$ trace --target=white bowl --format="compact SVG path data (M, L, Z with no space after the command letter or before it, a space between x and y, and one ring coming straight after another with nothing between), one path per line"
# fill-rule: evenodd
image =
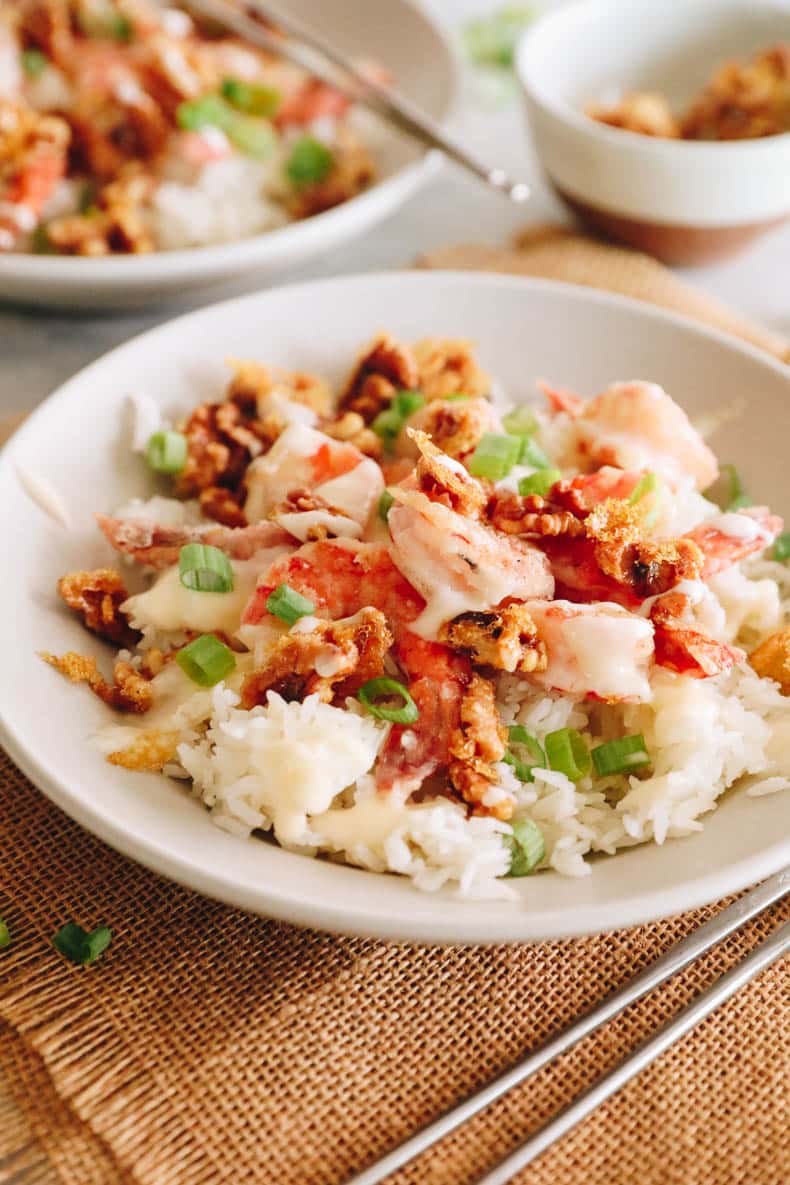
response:
M407 200L440 165L440 153L428 151L370 115L379 180L365 192L338 207L315 216L251 238L199 248L133 256L113 256L97 259L0 253L0 300L70 309L114 309L138 307L189 293L205 292L252 273L264 283L311 258L318 257L369 230ZM458 72L454 54L442 31L413 0L290 0L291 12L356 58L374 59L390 70L400 90L440 123L447 119L457 94Z
M554 186L576 211L600 228L674 263L699 262L732 252L790 214L790 134L736 142L702 142L663 140L609 127L585 116L586 104L606 99L615 91L650 90L666 92L673 106L682 107L698 92L718 65L731 58L745 60L760 50L790 38L790 5L784 0L685 0L681 3L657 3L653 0L583 0L551 13L526 33L517 50L517 68L540 161Z
M200 892L259 913L321 928L417 941L488 942L552 938L625 926L684 910L737 890L790 863L787 794L754 799L731 793L691 838L635 848L593 862L590 876L574 881L550 871L518 882L517 902L473 902L417 892L407 880L298 856L258 839L243 840L221 831L177 783L108 766L89 739L110 712L84 689L72 687L35 656L39 650L103 652L59 603L54 590L58 575L111 560L92 519L95 509L110 509L146 489L146 473L124 438L123 402L130 388L150 392L170 414L220 394L226 381L222 358L245 356L321 372L339 382L358 346L383 326L410 341L428 333L468 336L478 341L481 361L516 398L532 399L534 378L542 376L591 394L612 379L645 375L662 383L695 415L749 395L748 426L729 424L714 441L724 457L738 460L752 494L781 508L790 504L787 461L777 434L790 394L787 371L751 349L664 312L591 290L509 277L407 272L335 279L266 292L182 317L124 345L72 379L31 416L0 457L0 500L4 513L0 616L7 624L0 689L0 737L14 759L47 795L77 821L132 858ZM31 501L17 478L20 466L55 483L68 507L71 529L60 528Z

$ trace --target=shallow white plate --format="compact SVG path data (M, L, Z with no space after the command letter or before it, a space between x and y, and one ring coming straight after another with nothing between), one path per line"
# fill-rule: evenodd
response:
M404 203L440 164L441 154L426 150L370 115L371 145L377 162L379 180L368 190L335 209L251 238L196 249L97 259L0 253L0 300L71 309L113 309L139 306L213 288L252 273L263 283L362 234ZM389 69L400 90L440 124L448 117L457 93L458 73L454 54L441 30L413 0L289 0L289 11L354 57L374 60Z
M243 908L306 925L400 939L449 942L511 941L573 935L633 924L695 906L741 888L790 862L788 795L753 799L734 792L708 819L703 832L687 839L636 848L593 862L591 876L572 881L550 871L518 882L519 901L479 903L416 892L408 881L300 857L258 839L241 840L217 829L206 812L175 783L110 767L88 739L109 712L84 689L73 688L35 656L36 650L104 652L59 604L53 588L60 573L110 560L91 517L151 488L144 464L128 453L123 402L131 388L150 392L170 414L222 393L225 356L246 356L341 378L358 348L381 327L410 340L428 334L468 336L479 342L481 361L515 397L530 399L537 376L592 394L613 378L649 377L662 383L695 415L744 399L749 409L739 423L727 426L713 442L723 458L738 459L751 493L781 509L790 503L786 443L776 431L785 422L790 383L786 370L746 347L646 306L580 288L502 277L447 273L397 273L344 278L268 292L201 311L151 331L95 363L50 398L13 438L0 462L0 502L4 517L0 619L14 626L4 634L0 715L3 741L22 769L66 812L115 847L167 877ZM61 491L71 519L70 530L57 525L32 502L18 481L18 468L46 477Z

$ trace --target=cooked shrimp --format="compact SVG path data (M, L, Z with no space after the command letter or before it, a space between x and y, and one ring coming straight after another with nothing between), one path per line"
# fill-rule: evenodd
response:
M719 515L703 522L685 536L697 543L705 558L702 575L705 579L741 560L762 550L774 541L783 530L783 520L763 506L757 506Z
M532 599L526 606L547 653L546 670L533 672L529 678L541 685L573 695L593 697L608 701L648 701L651 697L647 673L653 654L653 628L651 623L612 603L577 604L561 600L546 602Z
M67 124L58 117L42 116L10 101L0 98L0 251L13 249L22 238L36 228L43 209L66 171L70 132Z
M427 638L435 638L441 626L463 612L492 609L506 598L552 597L554 582L546 555L529 544L496 532L484 524L465 517L418 491L399 488L394 493L396 501L388 516L393 558L398 568L427 601L425 609L413 626L416 632Z
M591 470L605 465L654 471L673 483L691 474L698 489L706 489L718 476L718 467L715 457L684 412L659 385L645 382L615 383L601 394L587 402L575 421L576 445L581 462Z
M145 519L120 519L98 514L96 518L102 532L116 550L131 557L138 562L158 570L169 567L177 562L181 547L191 542L198 542L217 547L234 559L245 560L266 549L287 547L292 542L289 536L273 522L261 522L250 526L235 528L221 526L201 525L186 527L166 527Z
M268 453L252 462L246 473L247 495L245 513L249 522L258 522L270 515L299 540L305 541L318 524L336 535L359 538L384 489L384 480L378 465L350 443L336 440L301 423L292 423L279 437ZM285 504L295 491L307 491L319 496L323 503L335 511L335 515L309 510L279 514L276 509Z
M707 678L728 670L735 664L743 661L746 656L744 651L715 639L705 632L696 621L694 613L695 598L685 592L674 591L658 598L651 608L650 617L654 627L654 641L656 664L695 678Z
M585 406L585 400L570 389L562 387L554 387L543 381L537 383L538 388L546 398L555 413L564 413L574 419L579 417L583 413Z

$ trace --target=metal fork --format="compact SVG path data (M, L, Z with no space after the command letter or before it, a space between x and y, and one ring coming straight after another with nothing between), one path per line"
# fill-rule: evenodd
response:
M436 149L516 203L523 203L531 194L526 182L512 180L503 169L489 166L467 151L460 143L406 97L393 88L367 77L346 54L297 20L268 3L253 2L248 6L289 36L281 38L244 13L223 0L185 0L186 6L194 12L218 23L247 41L288 60L330 85L354 102L362 104L386 121L430 148ZM340 73L327 66L327 62L339 69Z

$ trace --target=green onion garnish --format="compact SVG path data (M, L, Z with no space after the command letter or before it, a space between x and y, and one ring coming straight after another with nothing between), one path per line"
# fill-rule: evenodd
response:
M419 709L404 685L395 679L384 677L380 677L369 681L360 688L357 694L360 701L371 714L377 717L396 724L412 724L419 718ZM391 708L384 703L374 703L378 699L387 699L393 697L400 697L403 705Z
M101 927L89 932L76 923L70 922L59 929L52 939L52 944L58 952L73 963L87 965L96 961L111 943L112 935L110 928Z
M393 496L390 491L385 489L379 500L378 507L378 516L386 523L389 511L395 501Z
M726 512L734 511L752 504L752 500L745 491L739 474L735 466L730 463L720 465L720 475L716 482L703 492L703 496L717 504L720 508Z
M179 650L176 655L176 661L184 673L194 682L203 687L213 687L235 669L236 660L232 650L213 635L207 634L197 638Z
M659 480L656 474L652 472L646 472L639 480L632 491L628 499L629 504L636 504L649 494L654 492L658 488Z
M543 468L520 480L518 486L519 493L523 496L536 495L545 496L554 484L561 479L562 475L560 469L550 468Z
M0 918L0 949L8 947L11 942L11 934L8 926L4 919Z
M391 445L397 437L402 429L404 422L403 418L398 412L391 408L387 408L377 415L370 425L372 429L387 445Z
M187 438L181 433L173 431L157 431L149 439L146 451L146 457L149 465L155 472L172 474L181 472L187 460L188 445Z
M494 480L500 480L507 476L519 459L522 447L521 437L494 433L485 433L478 444L468 463L469 470L473 475Z
M22 65L25 73L28 77L34 79L40 76L46 68L48 64L48 59L40 50L34 49L24 50L21 56Z
M236 110L218 94L206 94L198 98L181 103L176 111L176 122L181 129L189 131L199 131L207 127L215 127L223 131L236 148L244 154L257 159L264 159L271 154L277 144L277 133L268 121L243 114Z
M325 179L332 169L334 158L329 148L313 136L306 135L299 138L293 146L290 156L286 165L286 174L294 185L301 186L319 183Z
M176 111L176 121L181 130L192 131L199 131L206 127L212 126L224 129L229 117L233 113L219 95L209 93L194 99L181 102Z
M231 142L242 154L257 160L264 160L271 155L277 144L277 134L271 124L267 121L234 113L234 119L228 122L223 129Z
M561 772L574 782L580 780L590 772L592 761L589 750L582 736L576 729L564 728L548 734L545 739L545 751L551 769Z
M529 465L537 469L541 469L550 468L551 463L545 452L535 440L528 436L522 436L517 438L521 443L520 454L518 460L520 464Z
M537 767L546 767L546 756L538 740L521 725L515 725L508 728L509 746L502 760L512 766L516 777L523 782L533 782L532 768Z
M530 874L538 866L545 856L545 844L543 835L539 827L531 820L514 821L511 827L513 833L505 838L509 843L511 854L510 867L507 875L511 877L518 877Z
M539 426L535 413L527 405L522 405L509 412L503 419L502 423L506 431L510 434L518 436L528 436L533 434Z
M198 543L191 543L181 547L179 555L179 567L181 584L188 589L201 592L224 593L232 591L234 586L233 569L227 556L219 548Z
M130 42L134 29L131 21L124 15L114 11L107 5L100 11L78 8L77 23L81 31L85 36L98 39L111 39L123 42Z
M771 556L775 561L783 562L790 558L790 531L786 531L778 536L771 551Z
M394 395L390 406L395 411L404 419L408 417L425 405L425 398L421 391L416 390L400 389Z
M281 93L275 89L261 84L251 83L235 78L227 78L222 82L221 91L224 98L235 108L249 115L270 118L276 113L281 101Z
M640 733L606 742L592 749L591 756L597 774L602 776L622 773L651 764L644 738Z
M465 392L455 392L442 396L443 401L452 401L467 400L473 397Z
M490 15L471 20L464 26L463 33L464 48L469 60L478 65L508 67L513 65L515 48L521 33L535 17L535 11L531 6L507 5Z
M287 584L283 583L276 587L266 600L266 608L269 613L279 618L291 626L303 617L313 614L315 610L315 604Z

